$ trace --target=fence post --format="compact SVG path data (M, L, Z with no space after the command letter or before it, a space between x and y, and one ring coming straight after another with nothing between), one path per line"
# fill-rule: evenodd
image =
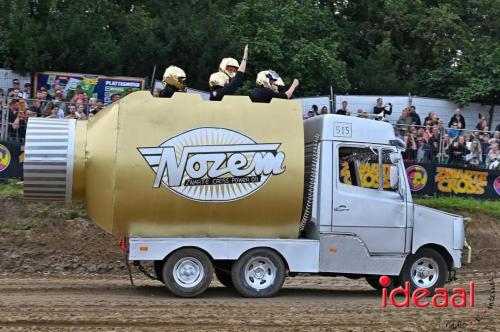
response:
M0 106L1 106L1 117L0 136L0 140L7 140L8 124L8 110L6 106L2 103Z

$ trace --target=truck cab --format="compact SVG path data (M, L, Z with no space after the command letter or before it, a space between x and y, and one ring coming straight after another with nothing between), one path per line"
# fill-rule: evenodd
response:
M459 216L446 213L414 204L401 154L405 147L403 142L397 138L391 125L385 122L338 115L326 115L305 120L304 127L306 165L313 163L312 148L318 143L319 151L315 167L306 167L306 180L312 177L307 172L317 171L311 217L304 232L306 237L320 240L319 273L336 273L350 275L362 274L373 280L371 276L386 275L399 276L407 269L412 276L400 279L412 281L414 287L430 287L448 280L452 269L461 267L461 252L464 242L463 219ZM441 268L443 259L446 266Z

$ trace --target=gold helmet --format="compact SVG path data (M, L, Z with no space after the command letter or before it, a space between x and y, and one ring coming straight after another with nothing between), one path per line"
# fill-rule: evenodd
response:
M184 71L180 68L175 66L169 66L165 71L163 77L163 84L165 85L167 84L173 86L181 91L185 91L186 85L185 81L186 79L186 75Z
M228 66L232 66L238 68L239 66L239 64L237 60L233 58L223 58L219 66L219 71L224 73L230 78L234 78L236 74L235 72L231 72L227 71L226 67Z
M220 72L212 73L209 79L209 84L211 88L217 86L223 87L224 86L229 82L229 80L228 76L224 73Z
M284 83L280 76L274 71L272 70L265 70L267 71L262 71L257 74L256 83L259 86L265 87L277 92L279 86L284 86Z

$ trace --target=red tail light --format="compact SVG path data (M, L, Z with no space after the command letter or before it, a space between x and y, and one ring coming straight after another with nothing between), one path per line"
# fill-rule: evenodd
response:
M128 237L124 237L120 239L119 244L120 248L123 252L127 253L129 252L129 248Z

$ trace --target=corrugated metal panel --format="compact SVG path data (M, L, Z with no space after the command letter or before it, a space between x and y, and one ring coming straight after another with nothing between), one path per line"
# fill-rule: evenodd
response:
M30 118L27 126L25 152L24 175L24 198L32 200L71 201L73 156L74 148L74 133L76 122L75 120L51 119L46 119Z

